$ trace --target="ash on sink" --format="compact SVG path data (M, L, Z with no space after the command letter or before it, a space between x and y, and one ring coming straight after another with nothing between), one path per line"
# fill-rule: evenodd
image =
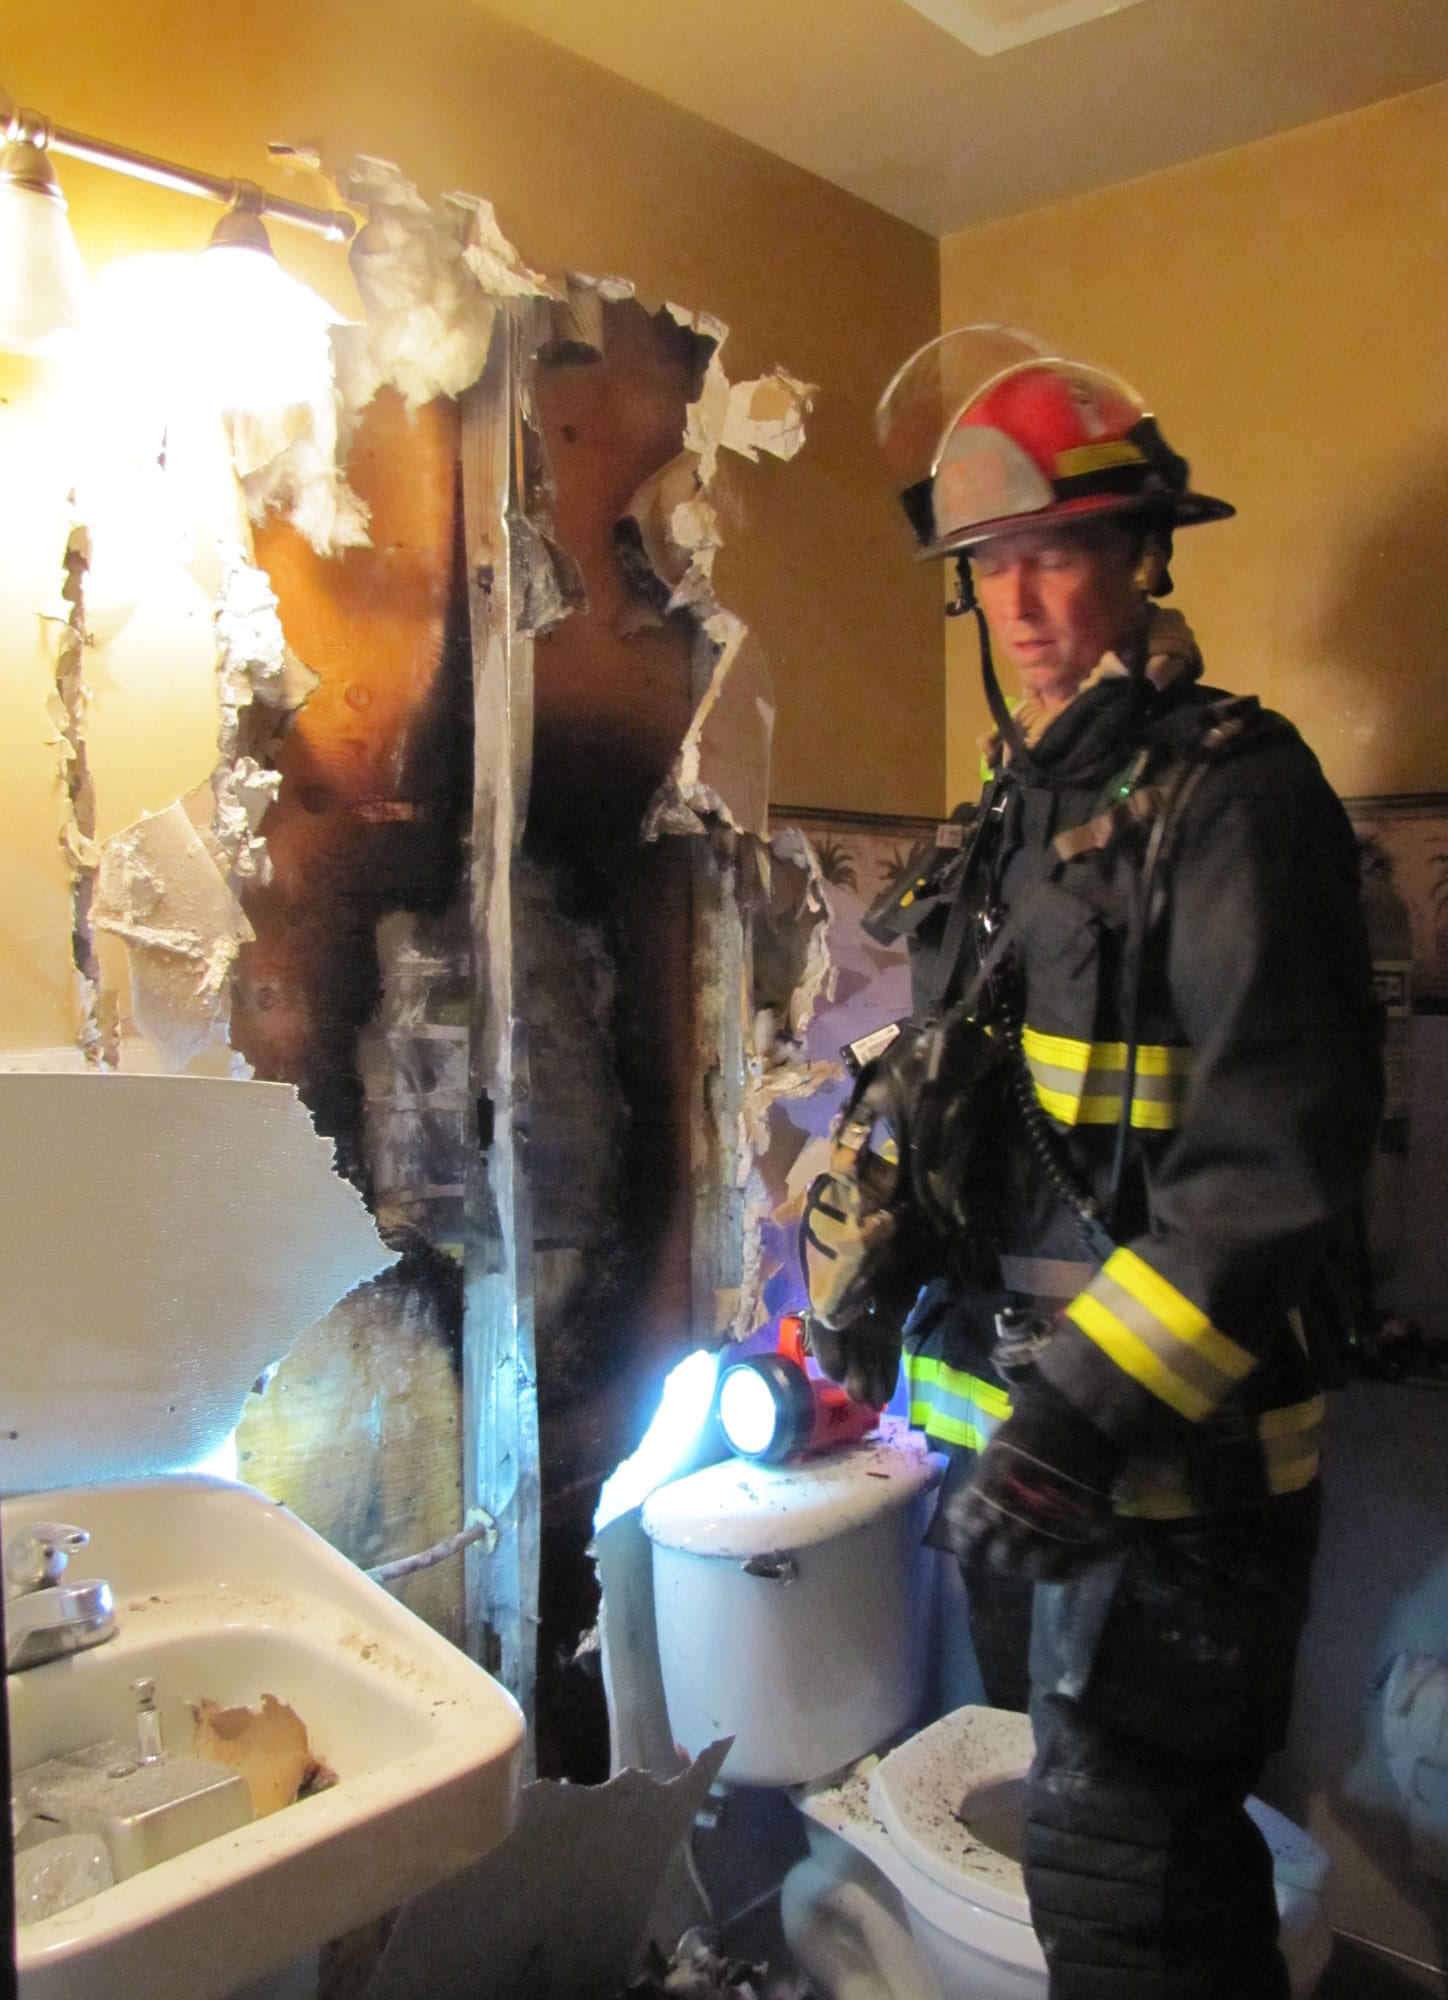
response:
M626 1988L618 2000L817 2000L815 1989L800 1975L770 1975L768 1966L724 1957L715 1951L698 1929L686 1933L670 1959L651 1944L645 1971Z

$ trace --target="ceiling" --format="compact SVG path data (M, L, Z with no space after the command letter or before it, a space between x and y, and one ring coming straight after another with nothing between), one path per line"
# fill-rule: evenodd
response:
M901 0L487 0L489 10L800 166L935 236L1152 172L1448 78L1448 0L1149 0L990 57L979 55Z

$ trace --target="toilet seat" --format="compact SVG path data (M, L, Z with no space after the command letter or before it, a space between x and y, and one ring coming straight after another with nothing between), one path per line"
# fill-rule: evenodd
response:
M973 1836L968 1821L969 1799L992 1785L1025 1777L1035 1749L1028 1715L968 1705L940 1719L897 1747L876 1766L870 1778L870 1805L904 1858L937 1886L980 1907L1024 1923L1030 1923L1023 1873L1018 1860ZM1271 1850L1279 1906L1286 1922L1300 1902L1321 1897L1330 1868L1329 1856L1313 1838L1276 1809L1253 1797L1246 1806Z
M902 1858L939 1888L978 1907L1030 1928L1029 1909L1020 1861L975 1837L958 1814L968 1795L1025 1775L1034 1749L1030 1719L1022 1714L967 1705L938 1720L896 1748L875 1767L870 1780L870 1803Z

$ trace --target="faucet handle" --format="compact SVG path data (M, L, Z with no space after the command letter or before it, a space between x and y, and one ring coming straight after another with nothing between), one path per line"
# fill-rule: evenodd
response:
M4 1560L6 1574L18 1590L23 1591L54 1585L61 1579L70 1557L89 1542L89 1532L67 1523L38 1522L16 1534L7 1547Z

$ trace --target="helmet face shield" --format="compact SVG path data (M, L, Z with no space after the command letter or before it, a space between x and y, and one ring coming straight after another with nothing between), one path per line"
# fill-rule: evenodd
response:
M932 540L931 488L944 444L966 408L996 376L1026 360L1049 358L1050 349L1032 335L1013 328L984 324L955 329L924 345L896 372L876 407L876 439L917 536L926 544Z
M978 326L957 329L924 347L896 374L877 408L877 436L924 557L950 555L1017 528L1111 512L1154 512L1169 526L1227 517L1235 510L1223 502L1188 491L1186 463L1168 448L1138 393L1117 375L1054 355L1034 337L1006 327Z

